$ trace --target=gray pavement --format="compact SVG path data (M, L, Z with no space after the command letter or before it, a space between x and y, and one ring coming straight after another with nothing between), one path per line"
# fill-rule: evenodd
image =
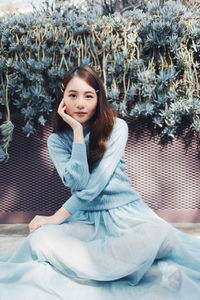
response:
M15 251L26 237L29 233L28 226L27 224L0 224L0 256L3 255L7 255ZM171 223L172 225L182 231L197 237L200 238L200 223Z
M29 233L28 226L27 224L0 224L0 256L3 255L7 255L15 251L26 237Z

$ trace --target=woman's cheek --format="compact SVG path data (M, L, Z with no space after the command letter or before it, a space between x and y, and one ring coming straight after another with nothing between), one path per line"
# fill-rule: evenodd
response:
M65 111L67 114L71 115L70 109L68 103L65 102L65 107L66 107Z

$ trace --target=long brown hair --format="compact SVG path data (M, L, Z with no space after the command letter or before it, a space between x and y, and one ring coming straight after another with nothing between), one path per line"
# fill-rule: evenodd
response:
M88 123L88 127L90 131L89 148L89 155L88 160L89 170L92 171L92 166L94 162L101 158L106 150L106 143L110 136L112 132L116 116L117 118L117 112L111 107L109 102L108 102L103 83L95 70L85 65L80 65L69 71L65 75L63 79L62 85L62 89L58 93L57 98L55 102L55 106L53 110L53 119L52 117L53 132L60 134L68 128L72 129L69 124L67 124L57 112L59 104L62 100L64 91L68 83L73 77L77 76L85 81L89 85L97 91L98 100L96 110L93 116Z

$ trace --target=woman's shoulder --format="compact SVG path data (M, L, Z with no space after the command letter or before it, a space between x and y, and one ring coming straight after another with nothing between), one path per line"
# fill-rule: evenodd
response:
M128 128L127 122L123 119L118 117L116 117L115 120L115 127L118 128L122 128L123 127Z
M117 117L115 118L117 123L122 124L127 124L127 123L124 119Z
M117 117L116 116L115 121L112 132L110 137L111 139L112 140L117 138L117 139L121 136L127 136L128 138L128 126L126 121L121 118Z

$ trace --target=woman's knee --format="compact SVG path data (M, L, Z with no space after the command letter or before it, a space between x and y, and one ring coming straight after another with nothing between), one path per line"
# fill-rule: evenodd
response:
M29 235L29 239L30 247L33 253L34 254L41 260L46 260L50 253L49 253L51 248L50 246L52 242L52 238L51 229L49 228L51 224L47 224L40 227L33 232Z

